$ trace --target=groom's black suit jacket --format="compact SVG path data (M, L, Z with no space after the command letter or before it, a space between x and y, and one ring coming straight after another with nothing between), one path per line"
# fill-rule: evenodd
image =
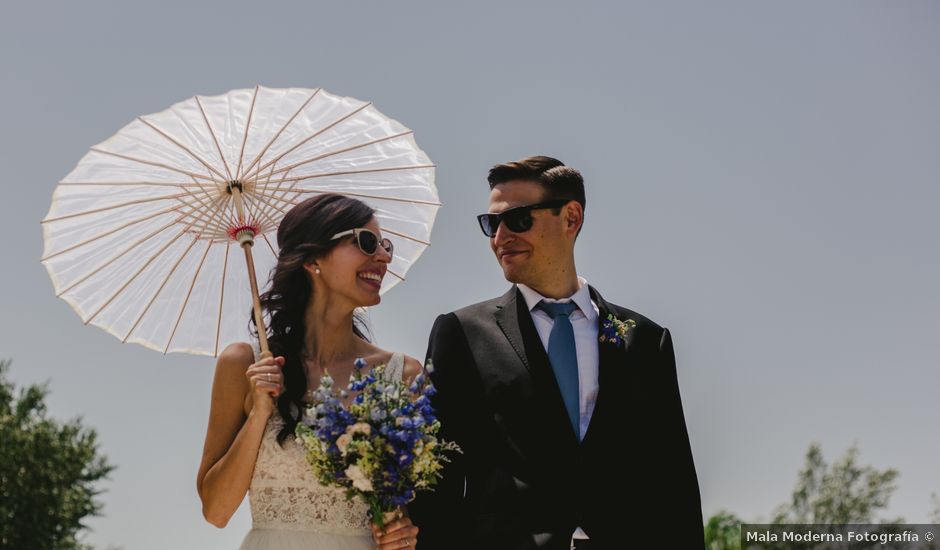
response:
M701 550L704 546L700 495L678 388L673 348L669 331L633 311L608 303L591 287L591 297L600 310L599 324L610 314L621 320L633 319L637 324L622 347L599 342L599 390L589 429L580 443L571 425L553 371L521 292L514 286L503 296L437 317L430 336L428 355L435 367L431 377L438 391L433 400L441 425L441 437L458 443L465 453L453 456L435 493L421 493L408 509L419 530L417 550L496 549L568 549L573 532L580 526L591 539L592 549L665 548L684 550Z

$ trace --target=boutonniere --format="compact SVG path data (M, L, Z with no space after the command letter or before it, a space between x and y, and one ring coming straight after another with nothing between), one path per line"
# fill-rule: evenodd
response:
M598 340L602 343L610 343L617 347L622 346L626 339L630 330L636 326L636 322L632 319L622 320L618 319L613 314L609 314L602 324Z

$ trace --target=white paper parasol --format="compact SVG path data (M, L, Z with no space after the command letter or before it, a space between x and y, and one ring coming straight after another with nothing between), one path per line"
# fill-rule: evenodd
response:
M257 280L265 281L277 258L276 230L281 218L295 204L317 194L333 192L358 198L373 207L384 234L395 242L395 255L382 286L383 293L400 281L428 245L439 203L431 160L416 144L409 129L380 113L368 102L336 96L319 89L258 87L211 97L193 97L159 113L140 117L88 152L56 188L50 210L42 223L44 235L44 262L58 295L68 302L86 324L97 325L124 341L138 343L165 353L175 351L216 356L227 342L248 339L247 316L253 306L258 320Z

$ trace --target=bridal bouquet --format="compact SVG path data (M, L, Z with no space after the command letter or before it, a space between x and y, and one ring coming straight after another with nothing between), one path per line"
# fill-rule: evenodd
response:
M444 462L448 461L445 451L460 451L456 444L439 440L437 434L440 428L429 399L435 392L434 386L424 374L419 374L409 386L402 381L385 380L385 365L378 365L366 374L361 373L366 362L357 358L356 368L348 387L337 396L334 392L333 381L325 372L310 404L295 432L306 449L306 458L321 483L346 489L347 498L361 497L369 506L371 521L380 528L398 516L398 510L413 499L417 490L429 490L437 483ZM347 397L350 392L358 392L348 409L342 405L340 397ZM432 372L430 361L426 370Z

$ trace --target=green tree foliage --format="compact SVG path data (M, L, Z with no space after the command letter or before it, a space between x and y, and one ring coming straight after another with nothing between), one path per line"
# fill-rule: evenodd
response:
M893 469L879 470L871 466L863 466L858 463L858 450L854 445L839 460L832 464L827 463L818 444L812 443L807 452L803 469L799 472L797 482L789 502L778 507L768 523L781 524L826 524L837 525L851 523L871 524L876 523L904 523L904 519L896 518L885 520L877 517L887 506L891 495L896 488L895 481L899 473ZM721 511L710 518L705 526L706 550L740 550L740 519L726 511ZM801 546L791 543L779 548L795 549ZM936 513L940 515L940 501L936 501L938 508ZM771 544L761 548L772 548Z
M101 492L95 488L97 482L106 478L113 468L99 452L95 430L82 426L80 418L64 423L47 417L45 401L48 391L46 386L35 385L17 390L7 377L10 361L0 361L0 549L70 550L85 549L78 536L87 527L81 522L86 517L100 515L101 505L96 498Z
M717 513L710 518L704 527L706 546L706 550L740 550L740 526L742 522L739 518L729 512L722 510Z
M790 502L778 507L771 523L841 524L903 523L903 519L897 518L886 520L876 517L887 506L891 495L896 488L895 481L899 473L894 468L880 471L873 467L857 464L858 449L853 445L840 460L830 465L825 462L819 445L813 442L808 450L804 467L801 471Z

